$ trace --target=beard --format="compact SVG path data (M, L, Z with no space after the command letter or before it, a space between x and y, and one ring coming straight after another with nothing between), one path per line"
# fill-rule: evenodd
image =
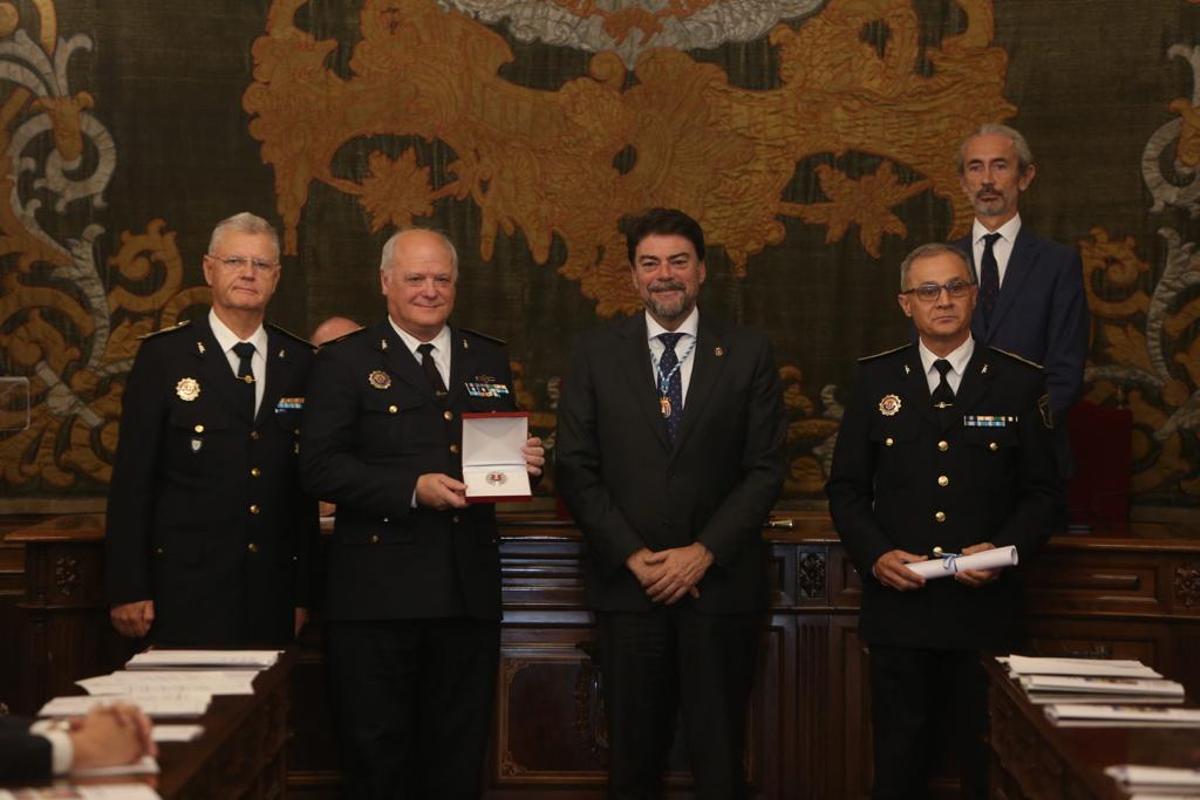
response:
M651 286L647 293L645 301L647 306L655 317L661 321L679 321L686 317L691 311L695 304L695 295L688 292L686 285L679 281L669 280ZM670 297L666 296L667 292L678 292L678 294Z
M981 191L976 193L972 199L973 208L978 216L991 217L1001 216L1007 213L1009 206L1009 200L1001 193L993 190L988 197L984 197L985 192Z

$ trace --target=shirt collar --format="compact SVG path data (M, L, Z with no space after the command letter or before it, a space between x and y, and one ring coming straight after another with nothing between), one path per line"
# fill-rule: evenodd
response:
M692 311L685 319L673 332L697 337L699 312L697 307L693 307ZM654 341L659 334L671 332L658 323L647 310L645 314L648 340Z
M242 340L223 323L216 314L214 310L210 308L208 320L213 334L223 352L230 352L234 346ZM268 337L264 327L261 322L254 333L246 340L253 344L257 353L265 358L268 345Z
M944 357L950 363L953 370L960 376L965 375L966 368L974 352L975 344L972 336L968 335L967 339L953 351ZM942 357L938 356L928 349L923 341L919 340L919 352L922 364L926 375L932 374L934 362Z
M990 231L976 218L973 224L972 231L972 243L981 243L984 236L990 233L999 233L1002 239L1008 243L1014 243L1021 226L1021 219L1018 213L994 231Z
M417 347L424 342L406 331L396 324L389 315L388 321L392 328L415 357L419 357ZM428 341L432 344L436 355L448 354L451 341L448 325L443 325L438 334Z

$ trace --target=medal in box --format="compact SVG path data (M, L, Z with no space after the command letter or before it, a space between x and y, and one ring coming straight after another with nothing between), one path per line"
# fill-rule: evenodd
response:
M462 454L463 481L466 485L466 498L469 502L526 501L531 499L531 487L522 449L528 437L528 414L523 412L494 412L490 413L462 413Z

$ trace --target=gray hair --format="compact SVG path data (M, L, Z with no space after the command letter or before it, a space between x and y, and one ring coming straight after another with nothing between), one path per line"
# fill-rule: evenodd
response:
M919 246L909 253L902 262L900 266L900 291L904 292L907 288L907 281L911 265L918 260L942 254L950 255L960 260L966 268L970 277L972 271L970 262L966 254L960 248L945 243L935 242Z
M1018 157L1019 174L1023 175L1034 162L1031 150L1024 136L1017 130L1009 126L997 123L988 123L982 125L975 131L963 139L959 148L956 161L957 170L960 175L964 174L965 164L965 151L967 143L974 138L985 135L998 135L1003 136L1011 140Z
M273 245L276 261L280 254L280 243L278 234L274 227L266 220L249 212L240 212L218 222L212 232L208 247L208 254L213 254L218 242L226 233L233 232L254 235L264 235L269 237Z
M408 228L393 234L385 243L382 249L380 264L380 272L386 271L390 266L398 242L407 234L419 231L429 233L439 238L449 253L454 276L456 280L458 275L458 258L457 251L453 243L445 233L439 230L427 228Z

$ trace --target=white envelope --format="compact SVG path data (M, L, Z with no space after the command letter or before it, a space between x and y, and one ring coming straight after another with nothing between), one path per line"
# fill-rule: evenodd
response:
M528 414L523 412L494 412L490 413L463 413L462 453L463 481L466 485L466 499L470 502L522 501L531 499L531 488L522 449L528 437Z

